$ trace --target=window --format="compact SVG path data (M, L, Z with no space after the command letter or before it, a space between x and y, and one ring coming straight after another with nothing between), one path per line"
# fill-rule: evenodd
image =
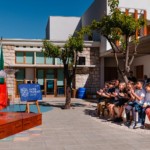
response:
M64 84L64 74L63 69L58 69L57 72L57 77L58 75L57 80L57 86L63 86Z
M58 95L62 95L63 94L64 96L64 76L63 69L58 69L57 72L57 91Z
M43 52L26 52L28 51L24 52L26 51L19 52L21 51L16 51L15 58L15 63L18 64L35 64L33 63L40 64L55 65L55 64L60 65L62 64L62 61L58 58L54 59L56 58L50 57L45 57ZM55 62L56 60L56 64Z
M19 70L16 74L16 80L24 80L25 76L25 69L19 69Z
M34 64L34 52L26 52L26 58L25 56L26 60L26 63L29 64Z
M85 57L79 57L78 64L79 65L85 65Z
M24 52L16 52L16 63L24 63Z
M18 73L17 71L15 75L16 77L16 95L19 95L19 91L18 86L19 84L23 84L24 83L25 75L25 69L21 69L23 68L19 69Z
M16 63L19 64L23 64L21 63L26 64L34 64L34 52L16 52Z
M63 63L61 59L60 58L56 58L57 64L58 65L62 65Z
M44 54L41 52L36 52L36 63L39 64L44 64L45 62L44 58Z
M50 69L46 70L46 79L54 79L54 70L53 69Z
M46 58L46 64L49 64L54 65L54 58L48 57L50 58Z

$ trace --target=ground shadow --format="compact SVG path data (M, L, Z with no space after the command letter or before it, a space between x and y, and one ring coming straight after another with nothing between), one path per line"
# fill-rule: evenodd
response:
M108 121L109 116L108 118L108 116L101 116L97 115L97 110L95 109L96 110L89 109L85 109L84 112L85 114L90 116L93 117L94 117L101 120L101 122L109 122L119 126L124 126L122 125L126 126L125 125L123 121L121 122Z
M40 102L39 104L43 106L47 106L56 107L61 109L65 109L64 108L65 103L59 103L61 102L53 104L44 102ZM73 108L78 107L85 107L86 105L85 104L77 103L71 103L71 107Z
M97 103L98 102L98 98L96 99L84 99L84 101L92 103Z
M20 112L21 113L26 112L26 104L25 103L23 104L12 104L6 107L5 109L1 110L1 112ZM47 104L42 104L42 106L39 102L39 104L41 112L42 113L50 111L54 108L53 107ZM34 104L30 104L30 112L33 113L38 113L38 110L36 104L32 103Z
M86 109L84 111L85 114L93 117L98 117L96 110Z

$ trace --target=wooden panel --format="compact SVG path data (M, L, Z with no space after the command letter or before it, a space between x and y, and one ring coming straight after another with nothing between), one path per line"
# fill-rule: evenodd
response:
M37 114L31 113L33 114L23 113L12 113L4 112L0 112L0 117L1 115L0 122L0 139L5 138L7 137L23 131L31 128L42 124L42 114Z

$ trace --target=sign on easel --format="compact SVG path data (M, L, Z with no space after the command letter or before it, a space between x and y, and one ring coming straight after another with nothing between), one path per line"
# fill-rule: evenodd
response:
M20 97L21 101L33 101L42 100L42 94L41 89L39 84L21 84L19 85L19 89Z
M21 84L19 85L19 89L20 97L21 101L27 101L26 108L26 112L30 113L30 102L33 102L33 100L36 104L38 111L38 113L41 113L39 105L38 100L42 100L42 94L41 89L39 84Z

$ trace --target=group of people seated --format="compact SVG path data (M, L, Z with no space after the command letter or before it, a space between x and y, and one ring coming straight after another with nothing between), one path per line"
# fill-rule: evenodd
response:
M146 111L149 107L150 109L150 83L145 83L144 80L140 80L135 82L129 80L129 83L121 82L118 80L112 80L114 81L106 82L104 88L97 91L97 94L100 96L98 104L99 103L105 102L105 107L107 108L109 117L107 120L110 121L118 122L122 122L123 121L122 114L125 109L126 116L126 120L125 125L133 129L140 128L144 129L145 127L145 123ZM118 109L118 113L116 115L115 111L115 107L119 108ZM138 113L138 118L135 117L137 117L136 113Z

